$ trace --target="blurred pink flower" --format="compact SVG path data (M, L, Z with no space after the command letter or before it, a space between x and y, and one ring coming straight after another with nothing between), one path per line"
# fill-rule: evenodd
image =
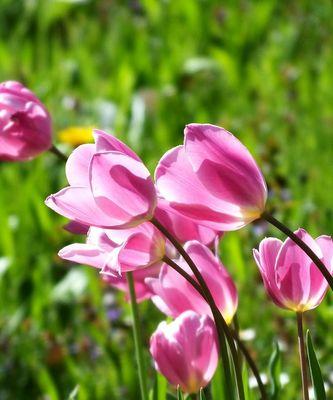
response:
M11 81L0 83L0 160L7 161L22 161L31 159L50 148L52 144L52 127L51 118L45 107L36 96L19 82Z
M267 196L266 184L262 174L253 158L245 146L229 132L217 126L206 124L191 124L186 126L184 145L171 149L162 157L156 170L156 185L161 196L167 200L174 209L193 219L197 220L199 224L204 225L218 231L228 231L238 229L260 217L264 209Z
M303 312L317 307L321 302L328 288L328 283L309 257L289 238L283 242L275 238L266 238L260 242L259 250L253 249L254 257L261 273L266 290L274 302L280 307L292 310L298 312ZM331 237L327 236L321 236L314 240L304 229L299 229L294 233L307 244L325 264L328 270L332 273L333 269L333 242Z
M216 333L213 321L207 316L201 316L191 311L187 311L182 314L175 320L168 324L164 321L160 323L157 329L153 334L150 340L150 351L155 363L155 368L166 377L173 386L179 386L185 393L197 393L201 387L205 387L212 378L216 370L218 362L218 349L216 339Z
M169 316L176 317L186 310L192 310L202 315L207 315L211 316L211 311L209 306L199 293L192 287L190 283L177 272L168 265L164 264L158 278L147 278L146 282L149 286L154 294L152 300L157 307L164 313ZM218 307L227 323L230 323L237 309L238 301L238 297L237 290L233 281L225 268L218 259L207 247L196 241L185 243L185 249L197 266L205 281ZM176 261L191 277L195 277L183 258Z
M136 154L123 143L111 135L99 130L94 130L95 144L85 144L80 146L72 152L66 164L66 175L70 185L57 193L48 197L45 202L51 209L68 218L85 225L109 228L130 228L150 219L153 215L156 204L156 194L154 184L149 172Z
M164 255L165 249L165 242L162 236L151 223L144 223L138 227L121 230L106 230L92 226L89 230L86 243L78 243L72 244L60 250L59 255L62 258L77 263L89 265L99 269L104 280L111 285L127 292L128 290L125 271L133 271L136 293L139 301L150 297L152 293L144 278L158 276L161 265L161 260Z

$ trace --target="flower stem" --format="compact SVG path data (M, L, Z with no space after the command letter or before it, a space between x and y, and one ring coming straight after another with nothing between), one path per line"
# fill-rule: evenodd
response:
M147 386L145 366L142 348L142 338L140 326L138 309L135 290L133 277L132 272L127 272L126 276L129 288L130 299L131 309L133 324L133 333L135 349L136 356L138 368L139 382L140 382L141 398L143 400L148 400L148 391Z
M201 288L205 298L211 309L216 326L222 358L225 364L224 369L226 376L227 387L230 393L228 399L232 399L232 382L230 379L230 366L225 339L227 339L233 360L239 398L241 400L245 399L241 370L238 363L238 356L234 341L227 325L223 317L219 311L211 294L207 285L200 272L191 258L178 241L157 219L153 218L152 217L151 222L174 246L190 267Z
M61 160L66 162L67 160L67 156L63 153L54 145L52 145L52 147L48 150L55 155Z
M308 385L307 368L306 357L304 340L303 323L303 314L302 312L298 312L296 313L297 319L298 339L298 343L300 360L301 370L302 382L303 400L309 400Z
M333 277L320 259L313 251L310 247L297 236L286 226L275 218L272 215L265 211L260 217L270 223L293 240L310 258L316 266L320 271L328 283L333 291Z
M255 363L246 347L239 337L237 329L233 330L229 329L234 338L240 351L243 355L257 381L258 385L261 395L261 400L266 400L268 399L264 385L261 379L259 371ZM162 260L179 273L197 290L202 297L206 300L205 296L200 286L195 279L194 279L185 271L181 267L168 257L164 256Z

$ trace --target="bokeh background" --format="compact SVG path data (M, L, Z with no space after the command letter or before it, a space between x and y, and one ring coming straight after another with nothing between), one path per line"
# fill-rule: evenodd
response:
M269 208L293 229L303 225L312 235L333 234L332 212L333 196L333 11L331 1L292 1L138 0L85 0L0 0L0 81L11 79L20 80L37 93L53 115L55 139L62 150L69 153L74 145L91 140L90 127L98 127L114 133L137 151L153 172L157 161L168 148L181 143L184 125L190 122L209 122L223 126L238 136L251 150L265 174L270 190ZM87 267L67 265L57 257L57 250L78 239L61 229L65 221L43 205L44 198L65 185L64 166L52 154L46 154L29 163L0 165L0 399L139 399L128 306L121 295L103 285L96 272ZM221 244L221 257L237 283L240 295L238 318L251 353L269 379L269 363L275 342L279 342L281 354L278 368L282 374L283 387L279 399L299 398L300 388L295 322L293 314L279 310L268 301L250 251L265 236L279 233L260 222L237 232L226 235ZM330 293L321 306L306 316L306 326L311 330L328 389L332 391L333 372L332 299ZM149 302L140 305L146 343L162 316ZM152 386L156 378L152 367L148 372Z

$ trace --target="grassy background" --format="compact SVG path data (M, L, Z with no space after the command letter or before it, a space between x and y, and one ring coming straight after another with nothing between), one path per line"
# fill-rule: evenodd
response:
M240 137L256 157L266 176L270 189L269 207L292 228L305 227L314 235L332 233L333 176L332 167L333 145L333 10L331 1L246 1L170 0L112 1L0 0L0 81L11 79L21 80L39 95L53 116L55 133L64 128L75 125L100 127L115 132L142 156L152 171L159 157L170 147L181 143L183 126L189 122L208 122L220 124ZM61 229L64 221L44 206L43 198L65 185L64 166L51 155L45 155L27 164L0 164L0 399L66 399L78 384L78 399L139 399L128 308L120 294L103 287L96 273L88 268L65 264L55 255L60 248L74 239ZM299 397L300 382L296 344L294 315L275 308L266 298L250 252L263 236L277 233L261 223L226 236L221 245L221 256L237 283L240 294L239 320L242 329L255 329L256 337L248 343L263 372L267 372L274 340L282 342L282 371L288 374L290 381L283 389L280 399L293 399ZM333 338L330 333L333 314L332 295L316 311L307 315L306 322L312 333L328 386L332 388ZM141 306L146 342L162 315L147 302ZM153 383L154 373L151 368L149 375ZM70 147L63 144L63 151L70 151Z

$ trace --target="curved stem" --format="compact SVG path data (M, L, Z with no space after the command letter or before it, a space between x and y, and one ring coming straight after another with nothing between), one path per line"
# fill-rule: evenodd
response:
M244 400L245 398L241 371L238 362L238 356L234 341L227 325L223 317L218 309L206 283L197 267L191 258L178 241L157 219L153 218L152 217L151 222L174 246L187 263L192 271L199 284L210 307L215 321L223 360L226 364L224 369L227 374L227 365L229 368L229 363L225 341L225 337L227 339L233 360L235 369L235 375L237 383L239 399ZM231 386L231 380L227 381Z
M54 145L52 145L52 147L48 150L55 155L61 160L66 162L67 160L67 156L63 153Z
M143 400L149 400L146 377L145 364L144 362L142 340L140 325L139 316L137 304L134 283L132 272L127 272L126 276L129 288L130 300L132 316L133 324L133 331L135 350L138 368L139 382L140 382L141 398Z
M262 400L266 400L268 399L264 385L261 378L260 373L256 365L256 364L248 350L244 344L240 339L237 332L232 330L231 331L236 342L247 363L252 371L252 372L255 377L258 384L258 387L260 391Z
M261 379L259 371L255 363L246 347L243 342L239 338L237 330L233 330L229 328L232 335L249 366L258 383L258 387L260 391L262 400L266 400L268 399L264 385ZM163 256L163 261L183 276L199 293L202 297L206 300L205 296L199 284L186 272L177 264L167 256Z
M299 352L301 369L302 383L303 400L309 400L308 385L307 368L306 357L304 340L303 323L303 314L302 312L298 312L296 313L297 319L298 341Z
M311 259L320 271L333 291L333 278L332 276L324 264L308 245L304 242L297 236L286 226L275 218L272 215L265 211L261 216L261 217L291 238Z

